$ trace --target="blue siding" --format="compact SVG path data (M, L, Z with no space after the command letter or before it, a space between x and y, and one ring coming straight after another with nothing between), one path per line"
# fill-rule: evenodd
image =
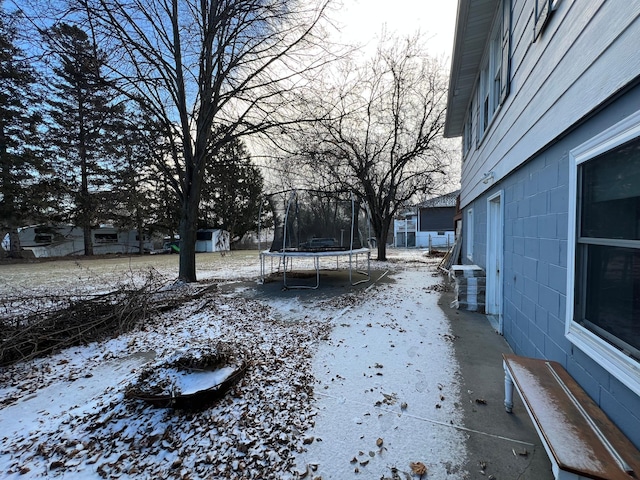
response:
M517 354L559 361L640 449L640 398L567 340L565 336L565 326L567 266L567 231L569 200L569 151L632 113L640 109L640 86L633 88L601 110L567 132L552 146L532 158L511 174L472 202L474 213L474 250L473 263L486 267L487 210L487 198L500 189L504 191L504 244L503 299L504 333L506 339Z

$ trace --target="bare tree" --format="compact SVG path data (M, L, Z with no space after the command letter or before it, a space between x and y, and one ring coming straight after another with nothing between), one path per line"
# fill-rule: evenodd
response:
M349 62L329 81L319 90L317 98L305 100L309 108L326 110L321 120L301 130L295 140L298 161L306 165L309 174L306 178L307 183L330 185L339 190L352 190L370 210L372 226L377 240L378 260L386 260L386 241L393 217L399 210L418 195L438 193L446 180L446 169L450 156L450 145L442 137L446 106L447 87L446 70L441 61L428 56L420 34L402 39L384 36L372 58L362 63Z
M188 282L196 281L195 246L199 202L206 162L230 141L253 134L269 132L295 121L294 115L284 115L285 107L292 105L297 90L306 84L304 74L328 62L320 28L329 0L306 1L298 0L75 0L87 24L99 38L100 45L112 53L113 76L119 79L122 92L140 102L145 110L162 122L171 145L171 161L161 165L181 203L179 234L181 239L179 279ZM224 133L212 138L213 131Z

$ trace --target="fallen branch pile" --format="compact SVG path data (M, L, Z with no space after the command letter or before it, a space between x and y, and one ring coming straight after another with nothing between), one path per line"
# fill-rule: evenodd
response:
M108 293L98 294L53 295L34 297L17 297L0 299L5 315L0 315L0 366L7 366L19 361L47 355L60 349L115 337L136 328L140 328L152 316L164 311L170 310L202 294L205 289L180 288L167 292L161 292L158 286L150 282L140 287L121 287ZM17 314L8 312L23 312Z

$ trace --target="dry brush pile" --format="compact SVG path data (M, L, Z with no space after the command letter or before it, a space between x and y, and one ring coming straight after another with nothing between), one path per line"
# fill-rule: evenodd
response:
M108 292L98 293L79 292L63 293L45 293L35 290L10 293L0 297L0 366L7 366L17 362L47 355L67 347L86 344L114 337L142 326L151 316L176 308L217 285L211 284L194 288L184 285L180 288L167 289L165 281L151 271L140 285L133 282L122 283L111 287Z

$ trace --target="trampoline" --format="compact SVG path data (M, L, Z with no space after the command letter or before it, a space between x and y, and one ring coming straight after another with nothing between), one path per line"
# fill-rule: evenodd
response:
M370 249L362 240L361 229L369 229L369 216L356 200L352 192L347 201L334 193L292 190L269 196L274 232L273 242L268 250L260 250L260 282L264 283L265 279L275 273L282 273L283 289L316 289L320 286L321 260L335 257L337 271L340 267L340 259L346 260L350 284L353 286L370 281ZM292 282L295 262L315 274L315 284L310 285Z

